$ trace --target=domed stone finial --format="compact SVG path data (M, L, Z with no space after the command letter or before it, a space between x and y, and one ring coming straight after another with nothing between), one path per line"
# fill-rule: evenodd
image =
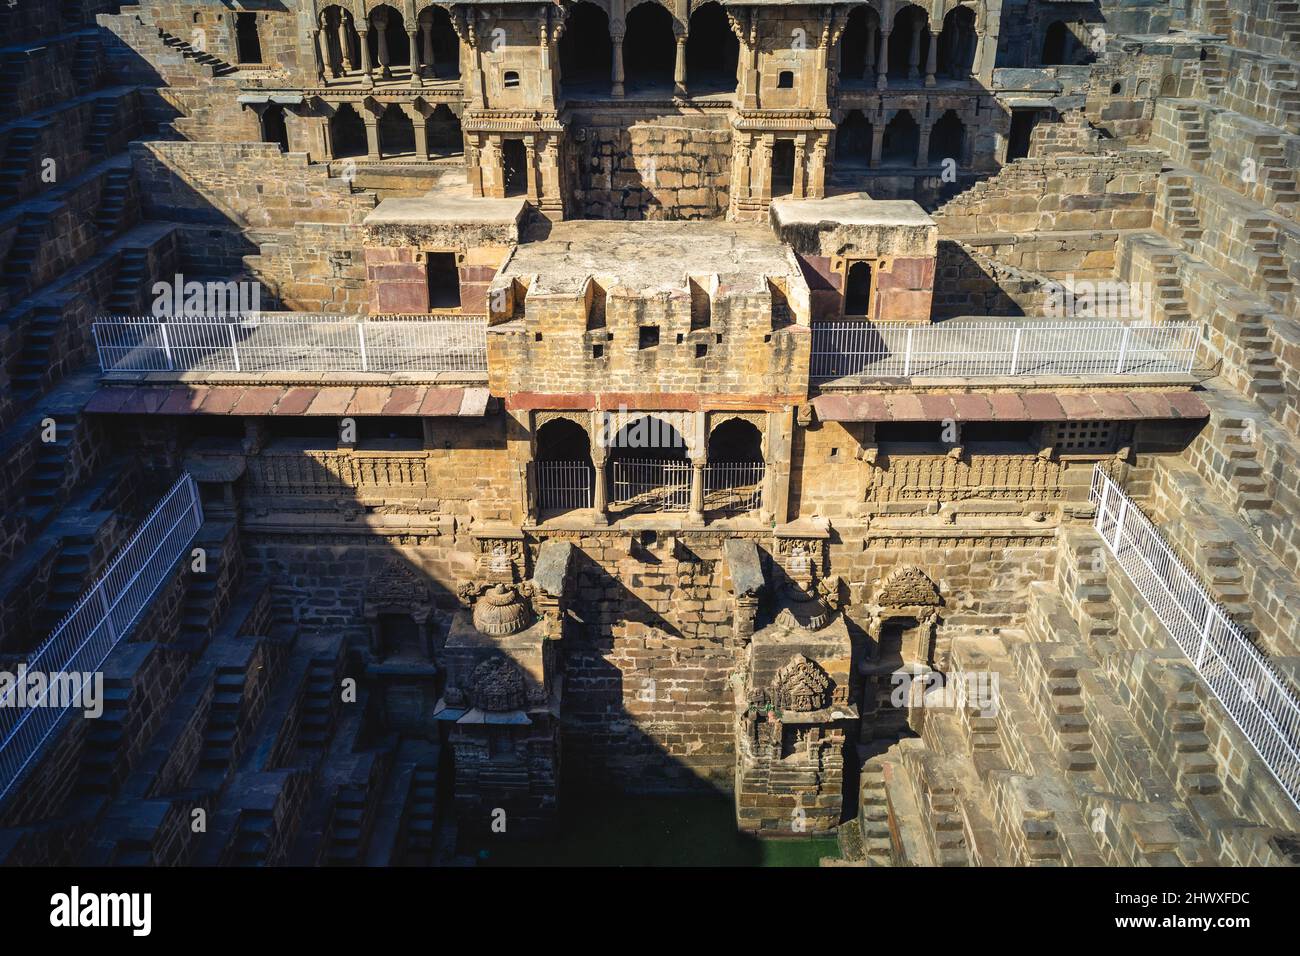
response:
M516 589L503 584L496 584L488 589L475 603L472 616L474 626L481 633L496 636L507 636L524 630L533 623L534 615L527 601Z

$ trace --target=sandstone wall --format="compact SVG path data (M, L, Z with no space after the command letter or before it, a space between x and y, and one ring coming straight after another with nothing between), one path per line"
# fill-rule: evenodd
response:
M728 208L731 161L731 131L721 114L676 117L647 115L643 109L614 114L604 110L579 119L583 135L569 140L568 152L572 217L623 220L680 220L721 218Z

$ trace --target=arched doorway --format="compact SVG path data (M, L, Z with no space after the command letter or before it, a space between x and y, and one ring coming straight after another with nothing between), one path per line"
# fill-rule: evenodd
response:
M391 66L410 66L409 43L402 14L395 8L384 3L372 9L369 15L370 29L367 41L372 63L378 64L383 77L391 77Z
M976 44L975 20L973 11L968 7L961 6L954 9L945 17L937 51L938 73L957 80L967 79L973 75Z
M874 81L875 77L879 40L879 16L873 8L866 6L858 6L851 11L840 43L839 77L841 82Z
M737 86L739 54L739 42L731 29L721 3L707 2L695 9L691 15L686 50L687 86L691 96L734 92Z
M587 431L575 422L567 419L556 419L545 423L537 430L535 462L538 506L542 518L593 507L594 469L592 463L590 441Z
M836 167L866 168L870 162L873 134L873 127L860 110L850 110L837 128L836 136L835 157Z
M527 159L527 150L522 139L504 139L501 150L505 197L526 195L528 190Z
M426 120L427 140L431 156L448 157L462 154L464 149L463 133L460 120L445 103L439 103Z
M378 130L380 153L381 157L415 154L415 138L413 121L398 104L390 104L379 119Z
M960 167L964 164L965 136L964 124L956 112L950 108L934 124L931 131L929 154L931 164L941 164L944 160L951 159Z
M873 270L870 263L862 260L850 261L845 275L844 304L844 316L871 318L871 311Z
M236 52L239 63L256 64L263 63L256 12L238 12L236 16Z
M263 141L279 145L281 150L287 152L289 148L288 135L284 107L278 104L270 104L263 111L260 117Z
M918 79L923 75L930 41L928 26L929 20L927 12L919 6L910 3L897 13L889 40L889 67L888 76L893 80Z
M320 23L327 40L326 47L330 63L326 64L327 70L331 76L338 77L359 69L361 64L360 47L360 39L351 13L337 5L329 5L320 12Z
M625 82L627 91L668 93L672 88L675 62L676 41L673 29L673 17L666 8L654 0L646 0L630 11L627 17L627 37L631 39L624 46Z
M762 446L762 436L758 428L750 421L736 418L719 423L711 432L708 443L708 462L705 472L704 511L735 514L760 509L765 470Z
M886 126L883 134L881 164L885 166L914 166L917 162L919 143L919 127L908 110L900 110Z
M1091 53L1074 28L1060 20L1051 22L1045 31L1040 64L1046 66L1057 65L1080 65L1090 62L1093 58ZM1079 23L1076 29L1083 30L1083 24Z
M568 22L559 44L559 55L562 87L573 92L579 89L606 94L610 91L612 71L612 47L608 18L604 10L592 3L583 1L570 7Z
M368 155L368 141L364 122L351 104L345 103L339 106L329 120L330 133L333 157L337 159Z
M607 451L610 509L623 514L660 511L685 511L689 508L691 474L686 444L680 432L668 421L653 415L644 415L627 422L612 436Z
M428 78L454 79L460 77L460 43L453 27L447 10L439 6L434 5L423 8L416 17L419 29L418 44L421 76Z

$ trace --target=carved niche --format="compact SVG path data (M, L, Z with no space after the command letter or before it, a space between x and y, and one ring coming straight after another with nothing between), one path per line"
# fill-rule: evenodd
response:
M376 568L369 576L364 592L365 616L370 618L386 612L395 611L409 613L418 621L427 616L432 604L427 581L421 574L401 560L388 560Z
M523 677L516 664L502 656L494 656L481 661L474 669L470 678L469 696L473 705L485 711L496 712L523 709L526 699Z
M772 695L773 704L781 711L805 713L825 709L830 703L830 678L819 665L802 654L796 653L777 674L773 682Z

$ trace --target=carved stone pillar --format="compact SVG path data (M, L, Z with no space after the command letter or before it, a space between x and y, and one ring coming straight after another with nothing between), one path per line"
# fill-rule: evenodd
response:
M876 45L879 34L879 26L873 22L868 22L866 29L866 46L864 72L862 77L864 81L870 80L874 74L877 57L876 52Z
M685 53L686 49L686 36L683 34L676 36L676 44L674 74L674 96L683 97L687 95L687 82Z
M625 97L624 79L623 47L624 37L623 32L612 32L611 37L612 44L611 89L612 97ZM619 27L623 25L618 22Z
M536 204L540 199L540 191L537 173L537 156L533 137L529 137L525 142L526 164L526 188L529 199Z
M757 197L760 202L767 203L771 201L773 139L772 135L765 135L759 138L758 147L758 156L759 180L757 192ZM751 197L753 194L753 189L751 184Z
M416 30L408 30L408 37L409 59L412 83L416 86L423 86L419 66L419 53L418 34Z
M420 160L427 160L429 156L427 133L427 118L421 106L414 103L405 108L412 121L414 133L416 158Z
M324 30L317 28L312 31L314 44L316 52L316 73L318 82L324 84L328 67L330 61L328 35Z
M353 59L349 28L352 22L351 14L345 10L340 15L337 30L337 43L340 51L344 72L350 72L357 68Z
M608 495L606 458L603 447L593 448L592 456L594 475L593 502L593 519L595 523L603 525L608 523Z
M387 14L377 10L372 19L373 26L378 32L378 58L381 77L386 79L391 78L390 59L386 27L388 22Z
M701 454L691 460L692 472L688 518L692 522L702 524L704 520L704 481L706 461L705 456Z
M373 65L371 60L368 42L369 30L359 31L361 56L361 68L364 85L369 86L373 85Z
M909 54L907 75L909 79L919 78L920 56L920 40L924 25L919 16L914 16L911 23L912 31Z
M424 20L420 24L423 52L423 60L420 72L422 76L433 79L436 75L434 49L432 39L432 20Z
M809 168L809 181L807 189L807 198L818 199L825 197L825 160L826 152L824 138L819 136L813 146Z
M732 180L732 200L744 200L749 198L751 191L751 150L748 141L738 140L735 152L734 165Z
M882 111L877 122L874 122L872 126L872 139L871 152L869 164L870 168L875 168L880 165L883 145L884 125L884 116ZM883 82L883 73L881 77Z
M933 123L923 123L918 135L918 148L916 160L917 166L923 168L929 165L929 145L932 127Z
M362 111L367 137L367 158L373 160L382 159L382 155L378 133L378 118L370 110L363 107Z
M888 82L889 56L889 43L891 31L882 27L880 33L879 59L877 65L877 90L887 89Z
M797 199L805 198L805 180L806 146L805 137L801 136L795 139L794 163L792 193L792 198Z
M930 32L930 41L927 53L925 85L933 88L936 84L937 54L940 37L940 33Z

